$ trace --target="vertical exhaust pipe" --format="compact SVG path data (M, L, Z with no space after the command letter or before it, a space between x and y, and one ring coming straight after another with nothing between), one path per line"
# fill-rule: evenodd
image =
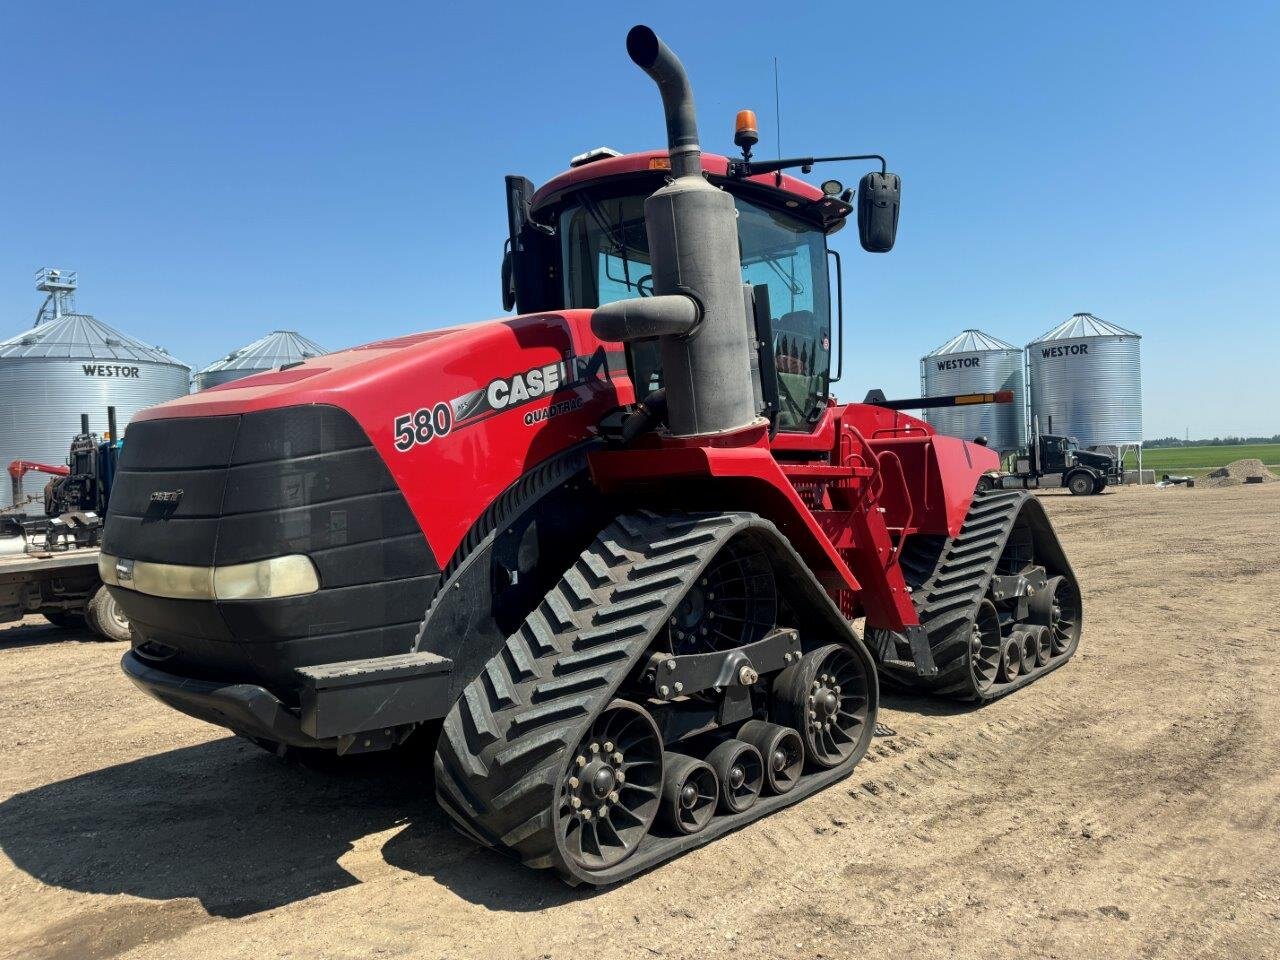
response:
M663 100L672 179L648 198L644 205L654 296L616 302L595 310L591 327L601 339L624 342L657 336L660 344L669 430L676 436L708 435L741 429L757 422L759 413L752 367L752 344L740 270L736 209L731 195L710 185L703 175L692 89L682 63L649 27L640 25L629 31L626 46L631 59L655 81Z
M666 44L647 26L639 25L632 28L627 35L626 45L629 56L658 86L664 108L672 175L676 177L695 176L701 173L701 152L698 135L696 114L690 82L682 64Z
M86 435L90 432L89 415L83 412L80 416L80 432L82 435Z
M118 442L117 425L116 410L115 406L108 406L107 411L108 433L109 431L110 440L113 444Z

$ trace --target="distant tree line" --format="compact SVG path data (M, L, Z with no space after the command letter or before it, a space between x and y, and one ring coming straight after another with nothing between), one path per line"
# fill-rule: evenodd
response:
M1143 449L1173 447L1224 446L1280 443L1280 434L1269 436L1241 437L1233 436L1186 440L1173 436L1143 441Z

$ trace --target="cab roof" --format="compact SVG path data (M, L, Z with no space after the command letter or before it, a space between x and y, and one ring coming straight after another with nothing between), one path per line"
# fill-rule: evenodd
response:
M701 159L702 169L715 184L730 183L748 185L744 193L818 222L830 233L839 228L852 209L836 197L829 197L812 184L786 174L767 173L730 181L727 174L729 160L725 156L703 152ZM660 174L669 170L669 156L665 149L603 158L579 165L557 175L537 189L531 203L533 219L542 221L541 213L549 212L571 193L592 183L631 176Z

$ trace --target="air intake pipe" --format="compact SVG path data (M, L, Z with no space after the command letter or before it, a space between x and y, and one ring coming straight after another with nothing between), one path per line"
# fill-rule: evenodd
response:
M605 305L594 312L591 327L601 339L626 342L657 337L660 343L669 429L676 437L714 434L740 429L756 422L759 412L752 368L752 343L740 270L736 209L731 195L710 185L703 175L692 91L683 66L671 50L646 26L635 26L627 36L628 54L659 86L665 112L672 179L644 202L654 296Z

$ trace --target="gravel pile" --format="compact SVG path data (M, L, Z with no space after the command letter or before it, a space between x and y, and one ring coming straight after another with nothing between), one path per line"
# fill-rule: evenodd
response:
M1205 487L1221 487L1238 485L1247 482L1260 482L1254 478L1261 477L1261 482L1272 482L1280 479L1277 475L1273 473L1258 458L1248 458L1235 461L1208 474L1202 482Z

